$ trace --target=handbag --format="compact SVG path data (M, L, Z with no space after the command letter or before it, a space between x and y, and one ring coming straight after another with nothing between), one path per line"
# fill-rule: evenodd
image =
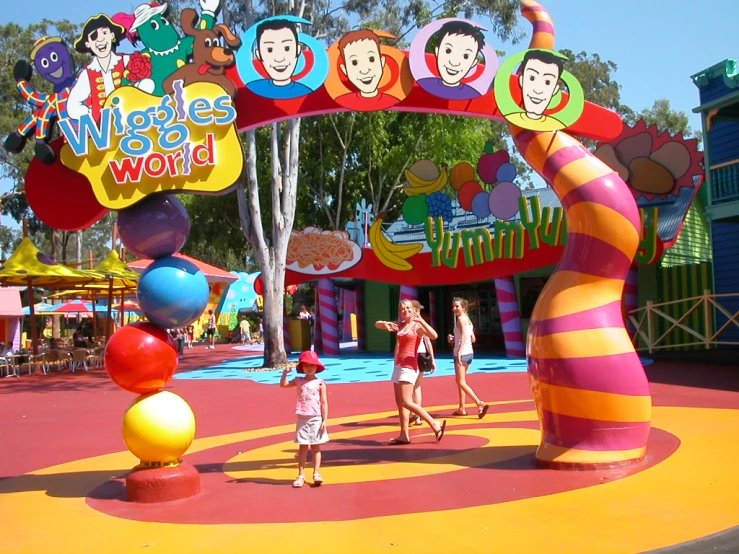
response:
M417 363L419 370L424 372L433 370L434 362L433 347L429 339L425 335L422 339L426 347L426 352L419 352L417 355Z

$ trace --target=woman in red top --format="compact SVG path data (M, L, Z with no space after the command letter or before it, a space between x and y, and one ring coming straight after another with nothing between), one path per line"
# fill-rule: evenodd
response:
M391 445L410 444L409 427L410 412L416 414L433 429L437 442L441 441L445 432L446 421L439 422L430 416L423 407L413 401L413 390L419 374L417 362L417 353L419 344L423 336L428 336L432 341L438 337L436 331L427 323L421 317L410 300L402 300L399 305L399 322L377 321L374 327L397 333L397 338L395 352L395 367L392 379L400 420L400 437L390 440Z

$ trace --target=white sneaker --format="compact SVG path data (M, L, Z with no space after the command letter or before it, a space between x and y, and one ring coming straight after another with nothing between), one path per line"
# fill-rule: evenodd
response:
M313 476L313 481L314 485L318 486L322 485L323 481L323 480L322 476L318 473L314 473Z

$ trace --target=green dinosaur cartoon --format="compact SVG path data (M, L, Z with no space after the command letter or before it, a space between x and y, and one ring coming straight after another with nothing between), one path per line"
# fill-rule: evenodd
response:
M133 45L140 40L144 46L140 53L151 60L152 71L151 78L155 85L152 94L156 96L163 96L165 92L162 85L165 79L181 67L188 63L193 53L194 36L180 36L178 30L174 28L164 15L169 7L167 3L140 4L134 11L133 16L126 14L116 14L113 20L124 25L128 31L127 37ZM212 29L215 22L215 15L220 5L220 0L200 0L201 12L201 19L198 26L202 29ZM133 84L124 78L123 84Z

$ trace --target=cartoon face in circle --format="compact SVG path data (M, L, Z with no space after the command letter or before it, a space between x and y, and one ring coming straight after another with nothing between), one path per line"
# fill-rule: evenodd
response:
M297 39L297 31L293 23L285 20L269 20L260 25L257 30L257 40L258 48L255 55L261 60L266 71L272 80L273 84L279 86L284 86L292 83L292 76L296 68L301 49Z
M548 52L530 50L524 57L522 73L519 80L522 91L524 107L528 116L533 119L540 119L543 115L553 97L559 90L559 80L563 70L563 60Z
M56 85L60 85L74 78L75 68L74 62L67 47L60 40L57 42L48 42L41 47L32 57L33 62L36 69L43 78Z
M382 77L385 65L385 56L381 55L379 37L371 31L355 31L344 36L339 43L339 48L343 62L340 66L346 76L359 91L362 97L377 97L379 84Z
M468 74L477 64L477 55L484 45L484 37L481 30L465 22L453 21L443 25L434 35L441 40L435 50L437 61L437 68L443 84L450 87L457 87Z

